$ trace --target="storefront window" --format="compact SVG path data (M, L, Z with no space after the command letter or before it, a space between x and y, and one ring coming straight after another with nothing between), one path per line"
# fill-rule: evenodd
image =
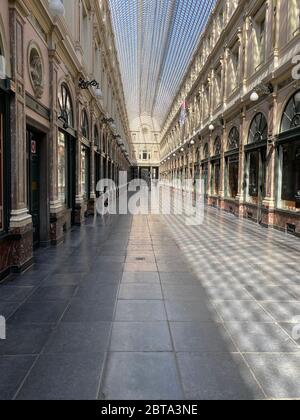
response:
M217 161L212 163L212 186L213 194L215 195L219 195L220 189L220 162L219 160Z
M284 132L300 127L300 91L298 91L290 100L284 112L282 120L281 128L281 132Z
M85 146L82 146L81 151L81 191L83 196L85 200L88 200L89 196L89 148Z
M259 143L265 141L267 141L268 133L268 126L267 121L265 117L262 113L258 113L253 120L251 125L250 128L248 140L248 144Z
M100 139L98 129L96 125L94 128L94 142L95 148L96 146L99 151L100 149Z
M286 209L293 210L300 210L300 141L295 141L286 144L280 147L281 161L281 191L280 195L281 201L281 207Z
M60 115L58 117L59 120L63 122L65 130L69 127L73 128L74 126L73 112L71 98L68 89L66 85L62 84L58 93L58 99L60 111Z
M204 191L205 194L207 194L209 189L208 171L208 163L204 163L206 164L202 164L202 170L201 168L202 175L202 179Z
M239 132L237 128L235 127L233 127L230 132L229 134L228 141L228 150L231 151L239 148Z
M300 211L300 142L299 138L300 118L300 91L293 95L287 105L282 118L280 140L284 142L279 147L279 197L279 206L285 209L295 211L295 210ZM286 134L289 140L286 140Z
M66 204L67 202L67 150L66 137L64 133L60 132L59 131L58 138L58 197L60 202Z
M86 111L83 111L82 115L81 128L81 133L84 138L88 139L89 137L89 128L88 119Z
M228 198L232 198L235 199L238 194L238 190L239 168L239 159L238 155L236 156L231 156L226 159L227 182L226 195Z
M259 171L259 153L260 152L256 151L255 152L251 152L249 155L249 196L252 197L258 197Z

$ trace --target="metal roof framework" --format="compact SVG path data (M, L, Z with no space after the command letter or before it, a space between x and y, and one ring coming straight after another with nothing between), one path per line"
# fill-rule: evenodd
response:
M109 0L115 35L129 118L130 121L142 115L148 115L154 118L159 126L165 121L166 115L179 88L199 41L216 0Z

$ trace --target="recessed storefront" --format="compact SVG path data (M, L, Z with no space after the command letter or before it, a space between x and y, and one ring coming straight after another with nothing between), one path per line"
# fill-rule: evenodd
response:
M267 119L262 113L258 113L253 119L249 130L248 143L245 147L246 155L246 173L245 177L246 185L246 204L247 217L261 222L263 198L265 198L266 190L266 158L267 148L268 126Z
M214 155L211 160L211 192L212 196L218 197L220 192L221 170L221 141L220 137L215 138L214 147Z
M233 127L229 134L227 145L227 150L225 154L225 198L228 199L235 200L238 194L239 172L239 153L240 137L238 129L235 127Z
M277 146L278 160L277 171L278 169L278 207L289 211L300 212L300 90L290 99L287 105L282 118L281 129Z
M73 129L74 125L74 116L73 107L70 94L68 88L65 84L61 84L59 91L58 100L60 109L58 138L57 139L57 167L58 189L58 200L65 208L70 215L67 219L68 224L75 224L76 202L76 135Z

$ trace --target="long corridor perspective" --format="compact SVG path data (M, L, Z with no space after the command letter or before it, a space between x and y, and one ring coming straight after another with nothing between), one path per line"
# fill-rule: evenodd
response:
M105 219L100 217L80 228L74 228L59 248L38 251L36 265L23 275L10 278L0 285L0 310L8 320L8 340L0 342L0 399L76 399L131 400L272 399L300 398L300 353L299 342L295 341L295 321L300 323L300 274L299 265L300 245L297 239L278 232L264 229L249 222L207 207L203 225L189 228L183 224L180 216L109 216Z
M199 415L202 400L300 400L300 0L0 0L0 400L91 400L97 416L122 414L131 418L151 414L184 414Z

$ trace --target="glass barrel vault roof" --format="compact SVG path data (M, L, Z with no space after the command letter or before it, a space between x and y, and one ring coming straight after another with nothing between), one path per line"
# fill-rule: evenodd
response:
M144 114L150 115L156 119L157 123L161 125L181 83L211 11L216 0L109 0L122 76L128 111L129 119L132 120Z

